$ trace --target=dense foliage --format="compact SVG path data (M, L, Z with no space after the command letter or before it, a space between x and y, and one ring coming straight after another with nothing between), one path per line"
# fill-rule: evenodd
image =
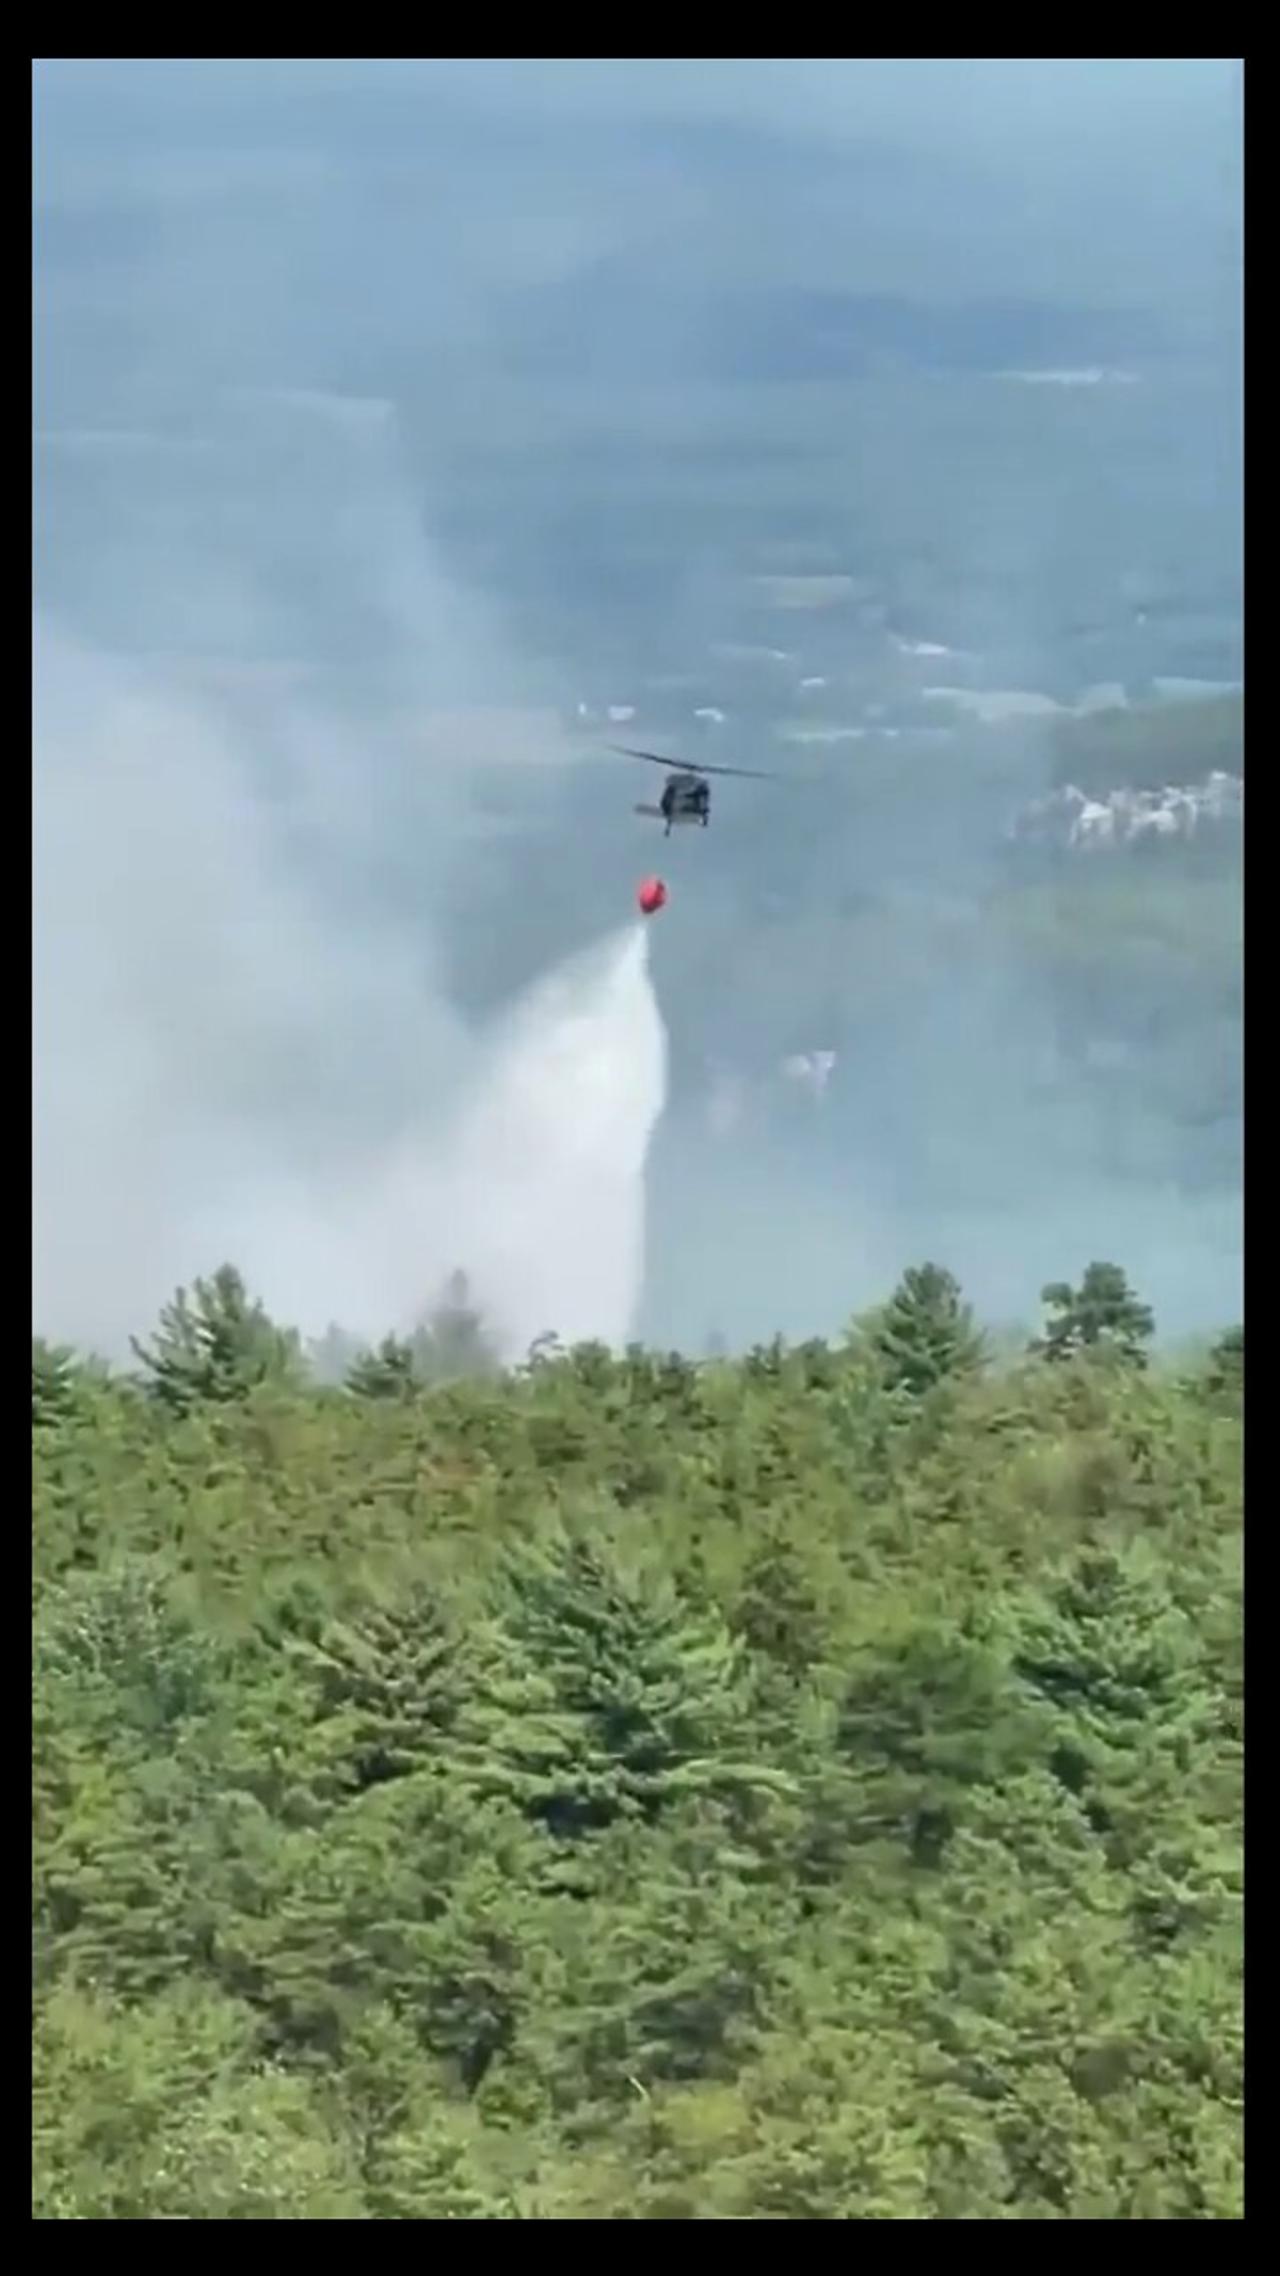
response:
M1113 1266L1046 1290L1046 1336L1016 1363L994 1364L950 1276L925 1265L840 1345L768 1346L735 1361L544 1347L514 1376L485 1372L480 1333L355 1359L345 1385L323 1385L227 1272L175 1303L132 1380L34 1347L35 2211L37 2218L1227 2219L1241 2216L1241 1334L1193 1370L1142 1361L1151 1323Z

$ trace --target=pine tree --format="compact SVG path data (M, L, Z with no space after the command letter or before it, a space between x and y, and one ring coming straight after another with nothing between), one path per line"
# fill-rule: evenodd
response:
M415 1369L421 1381L431 1383L494 1375L500 1371L499 1353L478 1309L473 1304L467 1275L458 1269L449 1278L441 1297L411 1340Z
M161 1557L124 1555L107 1567L74 1568L42 1594L33 1631L33 1674L46 1711L63 1713L80 1728L120 1735L127 1730L164 1731L207 1710L216 1694L222 1660L215 1639L181 1607Z
M756 1870L753 1855L732 1845L724 1811L703 1800L665 1815L661 1828L619 1823L595 1843L590 1860L594 1903L590 1916L568 1925L575 1996L572 2009L557 2020L551 2054L552 2069L568 2073L595 2103L633 2109L637 2086L724 2076L750 2046L786 1925L786 1903Z
M930 1262L907 1269L890 1299L865 1330L865 1341L878 1360L887 1385L920 1396L947 1378L979 1370L985 1354L984 1339L975 1327L970 1307L964 1303L958 1282L950 1272Z
M1002 1653L942 1619L921 1621L901 1635L857 1653L839 1704L836 1738L848 1772L847 1810L859 1834L893 1832L905 1838L916 1864L937 1863L954 1828L967 1790L985 1782L997 1784L1025 1761L1042 1726L1008 1684Z
M1077 1732L1116 1748L1126 1748L1137 1725L1159 1717L1179 1725L1193 1709L1195 1691L1202 1679L1202 1653L1193 1622L1175 1601L1155 1562L1139 1548L1125 1552L1090 1548L1080 1553L1067 1570L1054 1576L1046 1592L1030 1594L1011 1607L1010 1632L1015 1644L1013 1667L1021 1681L1068 1716Z
M587 1340L574 1345L568 1353L568 1364L575 1381L589 1392L597 1393L606 1390L612 1382L615 1370L613 1356L607 1345L597 1340Z
M786 1358L786 1342L780 1334L775 1334L767 1343L754 1345L745 1354L741 1364L745 1375L749 1381L762 1384L773 1384L781 1380Z
M1238 1407L1243 1398L1244 1384L1244 1326L1238 1325L1222 1333L1209 1351L1204 1377L1205 1387L1209 1394L1226 1407Z
M288 1637L285 1648L317 1688L326 1715L340 1717L344 1725L343 1751L357 1786L363 1789L422 1769L438 1750L440 1738L453 1724L461 1697L454 1642L433 1592L416 1584L397 1605L370 1605L344 1620L327 1622L314 1634Z
M33 1337L32 1342L32 1422L34 1428L49 1427L65 1419L74 1406L77 1369L74 1354L67 1347L51 1344L41 1337Z
M157 1380L111 1380L76 1362L69 1424L46 1425L67 1391L67 1355L33 1352L34 2213L56 2219L1231 2219L1241 2217L1242 1677L1239 1329L1196 1369L1032 1363L971 1378L931 1329L910 1347L789 1345L693 1371L657 1351L536 1353L517 1374L412 1397L414 1349L402 1338L366 1355L371 1404L299 1381L170 1424ZM165 1324L171 1402L238 1391L235 1337L200 1339L200 1290Z
M753 1651L789 1670L792 1675L802 1675L819 1661L827 1638L826 1607L820 1602L815 1584L817 1577L813 1560L780 1527L764 1533L747 1561L735 1610L735 1626Z
M1154 1314L1132 1291L1122 1268L1112 1262L1090 1262L1078 1290L1066 1282L1050 1284L1042 1290L1042 1301L1049 1315L1043 1335L1030 1348L1051 1362L1070 1358L1085 1350L1108 1352L1138 1367L1146 1366L1145 1346L1154 1334Z
M373 1400L400 1399L412 1396L417 1382L413 1344L389 1334L375 1350L362 1352L347 1370L345 1387L355 1397Z
M494 1636L489 1685L464 1719L484 1750L477 1762L482 1778L555 1833L568 1837L608 1825L622 1815L655 1816L665 1805L691 1793L731 1792L757 1782L757 1767L744 1761L739 1747L746 1699L739 1647L718 1615L693 1611L666 1582L649 1588L618 1569L608 1551L585 1540L559 1540L514 1562L506 1617Z
M243 1399L255 1386L270 1380L291 1381L301 1372L297 1334L276 1327L260 1302L250 1299L238 1270L225 1264L208 1280L197 1279L192 1296L180 1287L173 1301L162 1310L159 1330L149 1349L136 1339L130 1339L156 1399L178 1413L202 1402L222 1403Z

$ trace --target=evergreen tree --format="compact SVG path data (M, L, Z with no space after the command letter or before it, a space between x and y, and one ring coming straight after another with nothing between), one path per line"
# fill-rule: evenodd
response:
M71 1425L33 1428L34 2213L41 2219L1239 2219L1242 2205L1242 1633L1240 1331L1199 1368L935 1366L870 1349L865 1326L855 1352L801 1343L694 1370L667 1354L579 1347L489 1383L457 1377L430 1397L385 1397L413 1380L409 1345L370 1354L369 1397L338 1398L292 1371L269 1395L198 1408L179 1430L137 1384L78 1370ZM178 1404L217 1361L196 1339ZM55 1412L66 1374L33 1352L33 1394L42 1371Z
M782 1335L776 1334L766 1343L753 1345L745 1354L741 1364L748 1379L760 1383L771 1383L780 1380L786 1360L786 1343Z
M1155 1719L1175 1727L1194 1709L1202 1655L1193 1622L1177 1604L1149 1557L1137 1549L1125 1552L1090 1548L1052 1579L1046 1592L1015 1599L1010 1609L1014 1673L1065 1717L1078 1744L1127 1751L1138 1727Z
M467 1275L458 1269L451 1275L439 1300L412 1338L414 1365L420 1380L428 1384L497 1374L501 1367L496 1345L472 1299Z
M1042 1290L1042 1301L1049 1316L1043 1334L1031 1348L1050 1361L1068 1359L1086 1350L1111 1353L1138 1367L1146 1366L1145 1346L1154 1334L1154 1314L1134 1293L1122 1268L1110 1262L1090 1262L1078 1289L1065 1282L1050 1284Z
M724 1811L702 1796L665 1812L659 1828L620 1820L593 1845L591 1887L598 1926L576 1921L571 1946L576 1999L557 2028L554 2061L584 2082L592 2100L633 2107L636 2085L724 2076L731 2048L740 2056L752 2042L789 1910L784 1893L761 1882L751 1853L734 1847Z
M788 1668L794 1675L801 1675L819 1660L827 1636L826 1607L816 1587L812 1561L798 1544L780 1529L763 1534L745 1566L740 1594L735 1609L735 1626L753 1651Z
M197 1279L192 1296L180 1287L173 1301L162 1310L160 1327L149 1348L136 1339L130 1340L157 1400L179 1413L201 1402L222 1403L243 1399L255 1386L271 1380L294 1382L300 1373L299 1341L295 1333L276 1327L259 1301L250 1299L238 1270L225 1264L209 1280Z
M32 1427L49 1427L65 1419L74 1408L77 1368L74 1352L66 1347L49 1343L40 1336L32 1338Z
M1244 1385L1244 1326L1239 1324L1223 1333L1210 1348L1205 1373L1205 1388L1225 1406L1238 1406L1243 1399Z
M964 1303L958 1282L950 1272L930 1262L907 1269L889 1301L867 1327L865 1341L877 1358L888 1386L920 1396L949 1377L978 1371L984 1359L984 1340L974 1324L971 1309Z
M346 1375L346 1388L355 1397L374 1400L401 1399L412 1396L417 1384L413 1343L388 1335L375 1350L362 1352L350 1366Z
M690 1609L667 1582L647 1587L621 1570L604 1549L586 1540L560 1540L514 1561L506 1617L496 1635L487 1694L473 1702L469 1719L499 1790L555 1833L570 1836L608 1825L622 1814L656 1815L664 1806L689 1793L733 1790L756 1783L758 1767L744 1760L739 1745L745 1702L740 1650L720 1617Z
M864 1835L893 1832L905 1839L917 1864L937 1863L954 1828L968 1789L986 1782L997 1783L1024 1762L1037 1737L1037 1723L1009 1684L1000 1654L942 1621L921 1623L902 1636L859 1652L839 1703L835 1737L848 1769L848 1804L853 1828Z
M343 1727L342 1749L360 1789L407 1775L425 1767L437 1752L440 1738L454 1723L461 1697L455 1645L434 1593L417 1583L395 1604L373 1604L344 1620L327 1621L315 1634L288 1636L285 1649L316 1687L325 1714L339 1719Z
M567 1356L567 1365L575 1380L586 1390L593 1393L601 1393L609 1387L614 1377L614 1360L609 1348L599 1340L587 1340L573 1346Z
M131 1729L159 1733L207 1710L216 1694L221 1657L215 1637L176 1602L173 1576L162 1557L124 1556L108 1567L74 1568L42 1594L33 1634L33 1673L46 1705L67 1710L81 1728L120 1734Z

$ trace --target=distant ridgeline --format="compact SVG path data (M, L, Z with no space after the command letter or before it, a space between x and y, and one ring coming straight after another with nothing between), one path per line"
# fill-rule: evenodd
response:
M668 272L631 257L605 256L582 274L511 297L506 307L514 351L524 369L581 371L585 340L594 377L613 375L628 382L672 367L671 340L698 341L703 376L731 383L821 380L891 370L986 372L1122 367L1161 356L1167 345L1161 326L1143 309L1064 304L1023 296L936 301L903 294L757 287L749 291L683 285ZM647 294L658 296L668 319L661 331L646 339L634 315Z
M1244 803L1243 698L1234 692L1194 701L1116 708L1058 720L1051 731L1052 793L1020 809L1010 822L1009 837L1018 844L1098 852L1151 844L1221 840L1227 831L1241 828Z
M1196 783L1217 772L1242 779L1244 771L1243 694L1234 691L1199 699L1118 707L1059 718L1052 728L1052 779L1057 788L1072 786L1097 797L1121 786L1141 790Z

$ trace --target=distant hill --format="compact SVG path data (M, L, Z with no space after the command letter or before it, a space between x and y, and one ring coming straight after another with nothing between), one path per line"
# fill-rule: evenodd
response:
M676 351L683 364L694 342L704 378L740 381L808 381L853 376L894 363L921 369L976 372L1020 368L1124 365L1162 352L1160 327L1142 310L1083 306L1024 298L977 298L951 303L898 295L785 288L705 293L657 281L633 263L611 260L562 284L521 295L511 306L516 363L537 370L582 373L584 356L593 375L632 379L665 367ZM640 312L658 305L664 322L656 333L641 326Z
M1215 770L1244 775L1243 695L1235 692L1189 701L1135 706L1061 718L1051 728L1053 779L1057 786L1072 784L1087 792L1103 792L1122 785L1138 789L1199 781Z

